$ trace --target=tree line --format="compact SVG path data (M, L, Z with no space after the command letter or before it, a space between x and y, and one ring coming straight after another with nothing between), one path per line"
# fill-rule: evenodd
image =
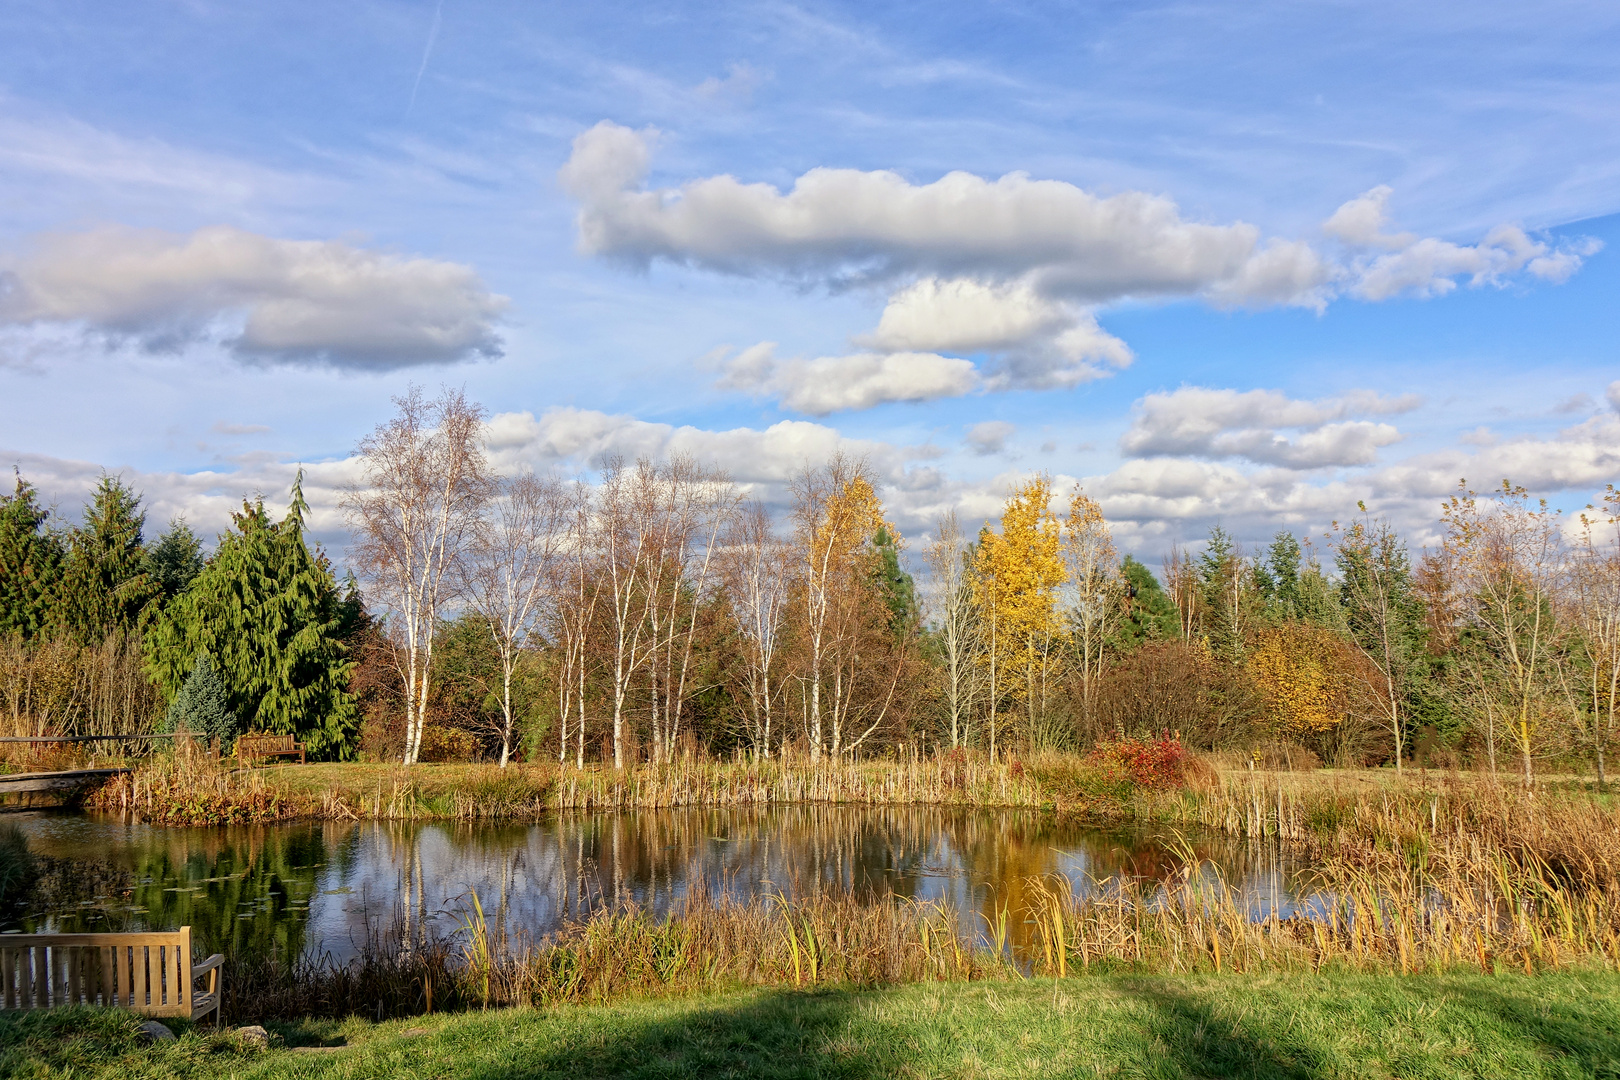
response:
M364 617L357 588L341 591L329 559L306 542L300 473L285 517L274 521L261 499L245 501L209 557L183 518L149 542L141 496L116 476L102 476L77 526L52 521L31 483L16 475L13 494L0 497L0 698L16 734L128 734L177 725L230 742L240 730L297 734L318 755L342 756L352 748L358 715L349 686L353 668L347 643ZM107 682L125 689L108 709Z
M1620 704L1620 494L1569 521L1509 483L1480 496L1463 486L1441 509L1442 544L1415 557L1391 523L1365 510L1311 542L1287 532L1248 550L1217 526L1195 553L1175 547L1156 569L1118 550L1099 503L1036 475L1011 492L998 521L970 531L946 513L916 551L927 568L921 589L905 568L908 548L863 461L843 456L803 467L789 485L786 512L775 513L715 468L688 458L606 460L591 479L495 471L485 444L484 410L455 390L431 397L414 388L358 447L359 479L343 495L355 577L340 586L328 559L304 540L305 507L297 484L282 520L247 502L209 558L182 522L146 545L135 493L107 477L76 528L51 530L24 480L0 508L0 627L20 650L131 634L167 716L191 680L218 681L213 724L300 734L318 754L400 760L553 760L573 765L674 761L696 754L821 763L919 749L980 752L999 759L1139 737L1174 736L1195 747L1356 765L1446 761L1521 772L1527 783L1544 764L1590 762L1603 780Z

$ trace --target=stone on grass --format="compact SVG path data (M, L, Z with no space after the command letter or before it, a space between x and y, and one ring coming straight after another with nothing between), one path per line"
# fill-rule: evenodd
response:
M176 1037L172 1030L160 1022L153 1020L148 1020L141 1023L138 1029L140 1033L152 1042L162 1042L175 1041Z
M257 1048L268 1048L270 1041L270 1035L264 1027L257 1025L251 1025L235 1028L232 1033L238 1041L245 1045Z

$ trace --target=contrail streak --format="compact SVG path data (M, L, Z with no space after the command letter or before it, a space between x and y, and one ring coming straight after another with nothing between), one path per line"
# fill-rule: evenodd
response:
M427 67L440 25L443 5L443 0L439 0L436 9L419 68L414 81L406 114L408 118L413 109L420 83Z

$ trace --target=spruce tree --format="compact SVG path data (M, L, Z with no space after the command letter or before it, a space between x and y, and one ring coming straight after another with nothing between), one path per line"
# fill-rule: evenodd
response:
M204 566L200 540L190 528L184 517L171 519L166 532L146 549L146 563L147 573L162 592L164 601L168 602L185 590Z
M1261 588L1265 599L1267 614L1276 621L1290 621L1300 619L1302 610L1300 578L1303 553L1298 539L1290 532L1284 531L1277 534L1267 551Z
M27 640L47 630L52 620L52 610L63 558L60 540L43 528L50 512L37 505L35 488L16 473L14 494L0 496L0 636L18 635Z
M351 664L340 636L348 615L327 559L305 545L301 472L287 516L280 523L271 521L260 500L245 503L205 567L159 619L147 637L148 670L168 694L178 693L192 657L204 650L217 662L231 709L244 730L294 734L304 741L311 755L345 756L356 720L356 707L346 688Z
M913 576L900 567L899 548L887 528L880 527L872 538L872 547L876 557L874 571L876 586L890 612L889 626L898 635L903 636L918 625L920 618Z
M199 652L183 685L168 709L165 725L166 731L186 731L219 739L222 752L228 749L238 734L236 716L230 711L224 684L205 651Z
M83 645L99 642L112 632L137 630L148 612L148 606L160 596L160 590L147 573L143 535L145 515L140 508L141 496L116 476L103 475L80 525L70 533L54 614L57 629Z
M1198 559L1198 572L1203 604L1205 637L1214 653L1224 660L1235 662L1243 660L1246 624L1253 602L1255 587L1252 569L1229 534L1218 525L1212 529L1204 550Z

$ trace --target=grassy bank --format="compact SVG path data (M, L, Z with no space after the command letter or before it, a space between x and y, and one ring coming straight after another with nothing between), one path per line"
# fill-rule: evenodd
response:
M168 1045L143 1045L128 1015L62 1012L0 1017L0 1075L33 1078L64 1077L468 1077L1038 1077L1103 1075L1137 1077L1611 1077L1620 1066L1620 975L1566 973L1547 977L1304 975L1236 978L1103 976L1013 983L929 984L877 989L751 990L676 999L627 1001L612 1005L482 1011L377 1024L362 1020L272 1023L272 1047L254 1050L227 1035L195 1031Z

